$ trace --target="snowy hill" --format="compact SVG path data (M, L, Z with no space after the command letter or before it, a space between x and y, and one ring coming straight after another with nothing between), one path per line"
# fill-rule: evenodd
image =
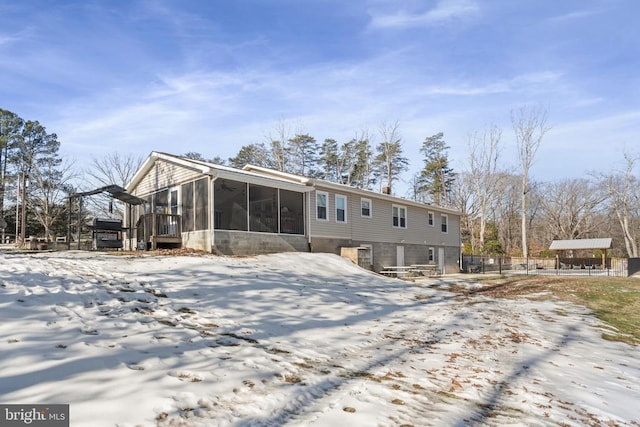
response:
M446 284L457 279L433 279L418 285L380 277L333 255L295 253L243 258L204 256L119 256L71 251L33 254L0 253L0 403L70 403L72 426L182 425L187 426L248 425L305 425L324 426L508 424L574 425L615 423L628 426L640 422L640 362L636 348L601 340L596 321L579 307L562 303L562 315L558 315L558 303L464 298L446 291Z

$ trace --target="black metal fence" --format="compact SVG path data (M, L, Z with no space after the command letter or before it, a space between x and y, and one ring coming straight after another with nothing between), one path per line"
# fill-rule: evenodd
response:
M605 258L604 264L600 258L564 258L516 257L470 255L463 255L462 262L462 270L466 273L493 274L519 274L536 275L599 276L629 277L629 258Z

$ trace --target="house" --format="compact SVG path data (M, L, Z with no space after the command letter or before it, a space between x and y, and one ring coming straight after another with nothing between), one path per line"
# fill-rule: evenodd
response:
M127 192L146 200L145 204L132 209L135 236L127 236L140 247L186 247L225 254L256 254L289 251L326 252L340 254L342 248L358 247L367 252L371 267L376 272L389 265L436 264L443 273L459 272L460 251L460 212L344 185L248 165L241 170L153 151L127 186Z

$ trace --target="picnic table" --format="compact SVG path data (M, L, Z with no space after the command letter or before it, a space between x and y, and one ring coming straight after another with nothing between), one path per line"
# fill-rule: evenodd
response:
M412 266L386 266L379 272L380 274L393 276L394 277L402 277L407 275L412 272L413 268Z
M434 264L414 264L411 266L415 269L413 271L422 275L425 275L430 277L433 276L438 276L440 273L438 266Z
M408 266L388 266L384 267L379 273L384 275L388 275L393 277L402 278L421 276L428 276L430 277L439 275L439 271L437 265L429 264L413 264Z

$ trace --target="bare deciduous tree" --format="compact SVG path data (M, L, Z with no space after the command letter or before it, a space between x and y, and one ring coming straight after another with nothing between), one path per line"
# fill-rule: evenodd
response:
M494 212L495 220L498 225L498 234L501 242L506 253L513 253L520 237L519 231L518 218L520 197L518 188L520 180L517 176L506 173L501 173L497 181L496 198Z
M469 248L472 254L478 253L477 241L473 238L474 224L474 218L478 217L477 205L474 201L474 190L470 173L462 173L457 175L451 188L451 199L453 208L461 212L461 235L463 243L465 243L465 250ZM418 186L422 182L418 180ZM416 191L420 191L417 187Z
M114 184L124 187L133 177L133 176L142 163L142 157L129 154L123 155L117 152L113 152L100 159L96 158L92 159L91 167L85 172L94 179L98 185L104 186Z
M392 124L384 123L380 126L380 135L382 139L381 143L376 146L377 154L374 160L374 165L376 170L376 174L382 179L390 194L392 193L393 182L399 179L399 175L408 168L408 159L403 156L400 132L398 120Z
M61 165L57 159L49 158L44 160L40 163L39 167L34 169L31 175L32 185L32 189L29 201L29 205L39 223L43 226L46 238L50 237L52 225L57 221L66 210L66 198L71 189L70 182L77 177L72 163L63 163Z
M608 175L600 175L600 181L606 193L611 209L615 214L622 230L626 249L629 257L640 257L638 238L638 233L640 222L640 188L638 180L634 173L638 161L640 161L640 157L624 152L625 168L623 171L614 172Z
M290 153L288 143L295 133L289 123L281 119L276 125L274 131L266 135L267 145L270 150L270 156L273 163L273 167L277 170L283 172L291 172L290 159Z
M548 111L540 107L523 107L515 111L511 111L511 120L516 139L518 158L521 169L521 230L522 248L523 256L528 256L527 232L527 194L530 189L529 182L529 175L535 156L544 136L551 129L547 124Z
M131 154L122 154L115 152L111 152L101 159L93 158L90 168L84 172L93 179L92 186L94 187L105 186L115 184L124 188L131 180L143 161L142 157ZM88 202L94 210L102 214L112 213L119 217L123 217L123 212L121 208L116 208L116 212L108 212L104 207L106 199L99 196L95 198L89 198ZM110 203L109 207L114 207Z
M500 151L500 142L502 130L495 125L491 125L486 131L481 134L475 133L471 135L468 141L469 155L469 178L470 184L474 192L474 200L479 218L479 242L481 248L484 244L485 230L489 214L489 210L497 190L497 181L501 176L498 172L498 162Z
M541 208L548 239L570 239L583 238L598 230L600 226L598 211L604 199L602 192L598 191L593 183L586 179L564 179L543 185L544 195L541 199Z

